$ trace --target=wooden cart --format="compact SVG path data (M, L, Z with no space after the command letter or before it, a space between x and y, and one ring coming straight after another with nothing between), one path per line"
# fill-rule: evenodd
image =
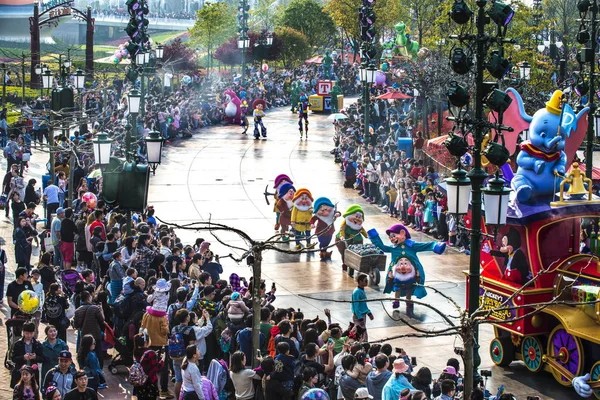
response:
M375 285L379 285L381 277L380 271L385 271L387 263L387 258L385 254L374 254L362 256L349 249L346 249L344 254L345 262L348 268L348 272L349 276L353 276L355 270L369 275L371 284Z

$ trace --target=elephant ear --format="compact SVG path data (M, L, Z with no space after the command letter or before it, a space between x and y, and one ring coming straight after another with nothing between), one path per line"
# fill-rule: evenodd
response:
M512 127L515 131L511 132L502 132L505 139L505 146L512 156L515 152L517 143L517 139L520 133L524 130L529 129L532 118L525 112L523 101L519 93L514 88L509 88L505 91L513 101L503 115L503 125ZM497 119L497 112L492 112L488 115L488 119L494 123Z
M567 163L571 163L573 160L577 150L582 143L585 137L587 131L588 123L589 107L587 107L578 113L576 117L577 121L577 125L575 129L571 131L570 136L566 140L565 147L564 151L567 157Z

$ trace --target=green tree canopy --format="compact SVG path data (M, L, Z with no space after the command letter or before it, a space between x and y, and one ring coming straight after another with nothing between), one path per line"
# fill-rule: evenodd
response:
M276 35L280 40L282 44L281 50L279 56L285 67L288 68L294 67L300 64L305 60L311 56L311 48L305 35L298 31L288 27L283 26L276 29Z
M236 18L235 9L223 2L211 3L206 2L201 9L196 12L196 21L193 27L189 30L191 38L192 45L198 45L208 52L209 63L213 55L213 49L225 41L235 33L236 29Z
M336 32L334 23L330 15L325 12L321 4L314 0L293 0L283 12L280 18L278 25L291 28L305 35L310 45L315 46L322 46L328 44L334 36Z

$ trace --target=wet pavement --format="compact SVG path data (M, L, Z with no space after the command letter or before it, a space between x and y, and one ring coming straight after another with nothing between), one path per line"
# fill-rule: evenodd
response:
M333 129L326 115L310 114L309 139L299 140L297 117L286 109L277 109L268 112L264 122L268 129L268 140L254 140L251 134L242 136L240 127L232 125L202 129L190 139L177 141L166 149L162 164L151 179L148 203L155 207L156 215L165 222L182 225L197 222L216 222L240 229L256 240L265 240L273 235L274 216L273 207L265 202L265 186L271 192L275 176L284 172L291 177L296 188L307 187L315 197L328 196L342 212L351 204L359 203L365 211L365 229L375 228L382 233L396 221L358 196L356 191L343 188L343 174L329 153L333 146L332 137ZM354 280L342 272L339 253L333 248L333 260L321 263L317 253L285 254L269 250L263 254L263 275L268 287L275 281L278 291L274 306L300 308L307 318L324 317L323 308L329 308L335 321L345 325L351 320L350 304L339 301L348 301L355 286ZM491 370L493 375L486 386L494 393L501 383L520 400L536 395L546 399L577 399L574 391L562 387L546 372L535 374L529 373L521 362L515 362L508 368L494 367L487 351L494 332L490 326L484 326L480 335L482 368ZM465 304L465 271L468 267L468 256L450 248L444 256L426 252L420 258L427 274L427 283L452 298L461 306ZM435 378L441 373L447 359L455 356L453 349L461 346L460 339L448 336L432 338L403 338L389 341L393 346L404 348L410 356L417 356L418 366L429 366ZM367 322L370 340L382 340L414 331L397 319L405 314L391 309L391 300L368 303L376 319ZM198 236L210 241L213 252L223 257L229 254L239 257L249 247L238 235L228 232L214 234L180 229L176 232L184 244L192 244ZM415 318L409 321L417 327L428 330L448 327L441 316L457 316L459 311L441 296L431 292L422 300L439 309L440 314L420 305L415 308ZM109 388L99 392L100 397L110 399L130 399L130 386L125 381L125 375L115 376L105 371ZM249 279L251 272L245 261L239 264L229 258L222 258L225 280L233 271ZM10 242L11 226L4 219L0 223L0 235ZM383 298L382 287L367 288L367 296L372 299ZM31 175L35 173L45 161L42 155L34 155ZM0 351L6 351L5 329L1 329ZM0 398L8 398L9 392L7 385L1 385ZM413 240L430 240L424 235L414 231ZM0 379L7 383L8 371L2 368ZM293 250L292 243L282 247ZM6 314L8 308L5 304L1 310ZM233 249L218 242L238 247ZM76 347L71 339L71 349ZM69 338L75 337L70 330Z

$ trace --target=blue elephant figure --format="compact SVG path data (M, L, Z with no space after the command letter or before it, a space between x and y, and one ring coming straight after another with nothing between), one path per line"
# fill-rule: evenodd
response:
M511 182L511 186L516 193L517 200L522 203L531 203L537 197L553 194L558 191L561 179L556 179L556 175L564 175L569 161L564 151L567 138L571 136L571 131L576 130L578 122L585 120L584 116L588 110L582 110L577 116L568 104L562 102L562 91L556 90L545 108L539 110L533 115L529 129L529 140L522 142L516 162L518 166L517 172Z

